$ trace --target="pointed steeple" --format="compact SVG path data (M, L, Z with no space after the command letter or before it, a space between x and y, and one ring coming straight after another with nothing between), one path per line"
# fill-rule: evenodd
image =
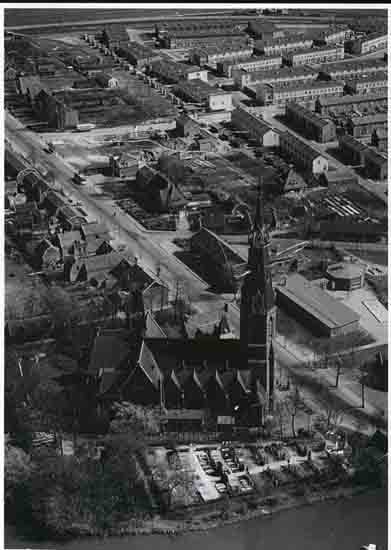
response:
M265 224L264 207L264 198L262 177L260 178L257 190L257 198L256 209L252 227L249 237L249 250L248 265L251 270L260 274L265 273L265 271L269 265L269 257L268 246L270 241L267 229Z

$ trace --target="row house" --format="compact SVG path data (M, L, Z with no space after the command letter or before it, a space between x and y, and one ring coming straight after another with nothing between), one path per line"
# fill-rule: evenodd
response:
M377 151L372 147L349 135L340 136L339 143L339 149L345 160L353 165L363 167L366 176L378 180L383 180L387 178L388 163L388 159L385 153Z
M160 41L161 47L168 49L178 49L193 48L197 47L200 43L205 44L215 44L220 40L228 40L243 39L244 35L242 31L235 29L218 29L203 32L189 31L181 31L168 33L161 36Z
M289 102L286 106L286 110L285 114L286 118L294 127L296 129L306 137L321 143L332 141L336 138L336 129L334 123L330 120L325 119L312 111L294 102Z
M379 152L369 147L365 157L365 172L367 177L371 178L375 180L386 180L388 175L388 158L387 153L383 152Z
M364 137L368 137L372 134L375 129L381 129L379 128L387 129L388 125L388 118L387 113L379 113L375 115L359 116L353 116L348 119L346 124L347 132L354 137L360 138Z
M129 36L124 25L113 25L104 28L101 39L102 43L108 48L112 50L121 46L126 45L129 41Z
M387 93L388 83L388 76L386 72L378 72L368 75L362 75L355 78L351 80L346 81L345 86L345 92L349 94L364 94L368 93L377 94L383 94Z
M279 38L268 40L264 40L256 41L254 47L254 53L258 54L271 55L281 55L289 51L312 48L313 44L313 39L302 36L292 36L285 38Z
M256 20L251 20L248 24L246 31L249 34L255 39L260 40L267 40L279 38L284 38L284 30L279 28L273 23L269 21L267 22Z
M222 62L226 61L235 62L241 60L245 57L250 57L254 51L253 46L246 41L236 42L230 42L212 45L208 45L204 47L196 49L190 52L190 61L200 66L208 65L216 68L218 62Z
M387 49L387 43L388 39L387 35L382 32L376 32L368 35L362 38L347 41L345 45L346 51L352 54L359 55L365 54L382 49Z
M358 75L375 73L379 71L387 71L387 61L383 59L371 58L370 59L356 60L358 59L346 60L343 62L338 62L325 65L320 68L319 74L319 78L325 80L335 79L342 80L349 79Z
M328 83L317 81L305 83L293 83L288 86L277 84L265 84L256 86L256 99L263 105L282 105L289 101L295 101L309 103L321 97L328 96L334 96L343 95L344 84L337 81Z
M290 66L311 65L311 64L316 65L324 63L339 61L344 59L344 48L340 46L336 45L322 48L313 48L295 51L288 51L283 54L283 59L286 64Z
M241 89L248 87L254 84L270 83L271 84L276 83L289 86L292 83L303 83L316 80L318 75L317 71L309 67L300 66L296 68L283 67L276 70L263 70L249 71L245 69L233 70L233 76L235 84Z
M223 74L230 78L233 76L233 72L243 69L248 73L251 72L263 70L269 70L278 69L282 64L282 56L252 56L252 57L241 60L234 63L229 61L217 62L217 71L221 74Z
M79 115L78 110L67 104L64 100L53 95L44 90L41 90L35 99L34 106L34 110L40 119L47 121L49 127L61 130L72 128L75 128L79 122Z
M315 45L343 44L351 32L349 28L345 27L332 26L326 29L318 29L313 32L313 39Z
M315 101L315 111L323 116L326 115L344 113L355 110L362 112L369 109L387 108L388 98L386 93L384 94L345 95L340 97L321 97Z
M238 129L248 132L251 137L264 147L279 147L279 133L271 126L258 116L241 107L237 107L231 114L231 124Z
M294 135L289 132L284 132L280 134L280 149L282 154L293 161L293 163L304 171L312 175L319 175L328 171L328 160L310 145L303 140Z
M159 59L151 63L150 68L150 72L171 83L176 83L182 80L189 81L196 79L201 80L206 82L208 78L207 70L202 69L198 66L193 66L182 63L167 60Z
M136 68L141 69L149 65L153 62L161 58L161 56L159 52L140 43L131 40L128 44L121 46L116 49L116 53L121 57L127 60L131 64L135 66Z

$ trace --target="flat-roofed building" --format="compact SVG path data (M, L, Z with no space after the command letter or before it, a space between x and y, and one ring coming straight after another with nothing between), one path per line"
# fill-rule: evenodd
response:
M331 79L345 80L360 74L371 74L380 71L387 71L387 61L383 59L371 58L359 60L358 59L346 60L343 62L338 62L325 65L320 68L319 73L319 77L326 80Z
M275 70L264 70L248 71L245 69L233 70L232 75L237 86L242 89L254 84L270 83L271 84L276 83L289 86L293 82L302 83L316 81L319 72L309 67L304 66L300 66L296 68L282 67Z
M328 160L310 145L303 140L294 135L289 132L284 132L280 134L279 142L282 154L292 160L298 167L312 175L319 175L328 171Z
M290 66L309 65L316 65L324 63L336 61L344 59L344 48L338 45L319 48L312 48L295 51L288 51L283 54L283 59L286 64Z
M387 94L361 94L359 95L350 95L330 97L321 97L316 100L315 105L315 111L322 115L326 115L344 113L354 110L363 111L367 109L382 108L387 108L388 99Z
M313 46L313 39L302 36L291 36L289 37L277 38L269 40L264 40L256 41L254 47L254 52L258 54L270 55L274 55L283 54L289 51L310 48Z
M352 263L339 263L337 264L333 264L329 266L326 272L326 277L329 281L329 286L331 290L342 291L350 291L361 288L364 283L364 270L361 265Z
M246 70L248 72L263 70L269 70L281 67L282 63L282 56L253 56L236 62L225 61L217 63L217 71L221 74L223 74L230 78L233 76L233 72L242 69Z
M284 309L301 323L305 324L314 334L320 335L328 337L333 337L350 333L359 329L359 318L358 314L349 308L340 301L335 299L328 293L298 274L294 274L287 278L284 286L278 285L276 288L276 301L278 306Z
M166 60L159 59L154 61L150 65L150 72L158 76L171 83L175 83L181 80L189 80L198 79L206 82L208 78L208 74L207 71L197 66Z
M251 137L259 142L264 147L279 147L279 133L271 126L258 116L241 107L237 107L231 114L231 124L235 127L248 132Z
M323 118L312 111L294 102L290 102L286 104L285 115L288 121L302 134L309 139L313 139L321 143L332 141L336 139L336 129L334 124L331 120Z
M343 83L336 81L326 83L319 81L313 81L304 83L292 83L288 85L283 85L278 83L274 84L264 84L256 86L256 99L263 105L280 104L284 104L289 101L295 101L307 103L313 102L320 97L333 95L337 96L343 94Z
M177 84L175 88L176 94L187 100L201 104L209 110L211 111L228 110L232 110L232 94L219 88L213 87L201 80L196 79L189 81L182 81Z
M382 94L387 93L388 83L388 76L386 72L377 72L366 75L360 75L353 79L347 80L345 84L345 89L346 93L351 94L360 94L371 93Z
M348 119L346 124L347 132L354 137L360 138L364 137L368 137L372 134L375 129L382 128L387 128L388 122L388 118L387 113L377 113L379 114L364 116L353 116Z
M376 32L368 35L362 38L346 41L345 47L346 51L353 54L360 55L366 54L380 49L387 49L387 35L382 32Z

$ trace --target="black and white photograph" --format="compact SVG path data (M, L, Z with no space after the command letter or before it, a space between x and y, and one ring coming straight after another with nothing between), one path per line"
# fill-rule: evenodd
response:
M23 550L388 550L388 8L386 4L87 4L3 4L3 244L4 276L3 297L3 548Z

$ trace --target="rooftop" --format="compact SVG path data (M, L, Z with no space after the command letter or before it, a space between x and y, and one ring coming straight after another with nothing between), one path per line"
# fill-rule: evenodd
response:
M312 76L316 78L318 71L312 68L305 66L301 66L297 67L283 67L279 69L275 70L265 70L253 71L249 73L252 80L256 81L258 78L262 80L266 80L268 79L273 80L277 78L286 78L304 76ZM242 69L243 73L247 70ZM274 58L271 55L270 58Z
M338 278L342 278L349 279L358 277L363 275L364 271L363 267L357 264L351 263L337 263L339 264L334 264L328 267L327 274L331 277Z
M256 49L259 49L265 46L275 46L282 45L280 46L291 44L299 44L312 43L312 39L304 36L293 36L262 40L256 41L255 44Z
M388 97L387 94L356 94L354 95L348 95L337 97L322 97L318 98L318 101L321 106L326 106L341 105L345 104L349 105L355 103L387 100Z
M362 74L350 79L345 83L348 85L354 85L357 83L362 83L370 81L370 82L383 81L387 81L388 77L387 72L383 71L377 71L379 72L374 72L367 74Z
M323 118L316 113L310 110L295 102L289 102L286 106L286 110L291 109L305 117L308 120L319 126L325 126L331 123L331 121L327 119Z
M211 55L223 53L234 52L249 51L253 52L253 46L249 45L244 39L240 41L224 41L219 43L213 44L206 44L199 48L192 50L196 53L203 55Z
M225 91L220 88L214 87L199 79L193 79L190 81L183 81L178 83L177 86L180 90L191 96L195 95L199 98L203 100L207 100L210 96L215 94L222 95L230 95L230 92Z
M312 284L306 279L297 273L287 278L286 285L277 287L278 292L285 295L296 303L310 314L314 316L331 329L341 327L359 321L359 316L352 310L339 301L335 299L326 292Z
M296 82L293 81L287 84L277 83L279 82L267 84L260 84L256 87L262 88L260 87L268 86L272 88L274 92L286 92L288 93L292 90L313 90L326 89L332 87L339 87L343 90L344 84L339 81L326 82L318 81Z
M332 45L330 46L326 46L318 48L307 48L290 51L286 52L284 55L287 57L292 57L298 55L316 54L317 53L321 54L325 52L329 52L334 51L340 49L340 47L336 45Z
M350 121L352 125L356 126L368 124L374 123L372 124L381 123L387 123L388 117L387 113L378 113L378 114L363 116L356 116L350 117L349 121Z
M339 139L339 141L357 151L357 152L366 151L367 149L367 145L366 145L357 139L352 136L348 134L343 134Z
M387 62L382 59L375 59L372 58L360 60L354 59L346 60L343 62L337 62L324 65L320 67L321 72L330 73L340 71L345 72L343 71L355 70L359 69L382 68L387 69Z

